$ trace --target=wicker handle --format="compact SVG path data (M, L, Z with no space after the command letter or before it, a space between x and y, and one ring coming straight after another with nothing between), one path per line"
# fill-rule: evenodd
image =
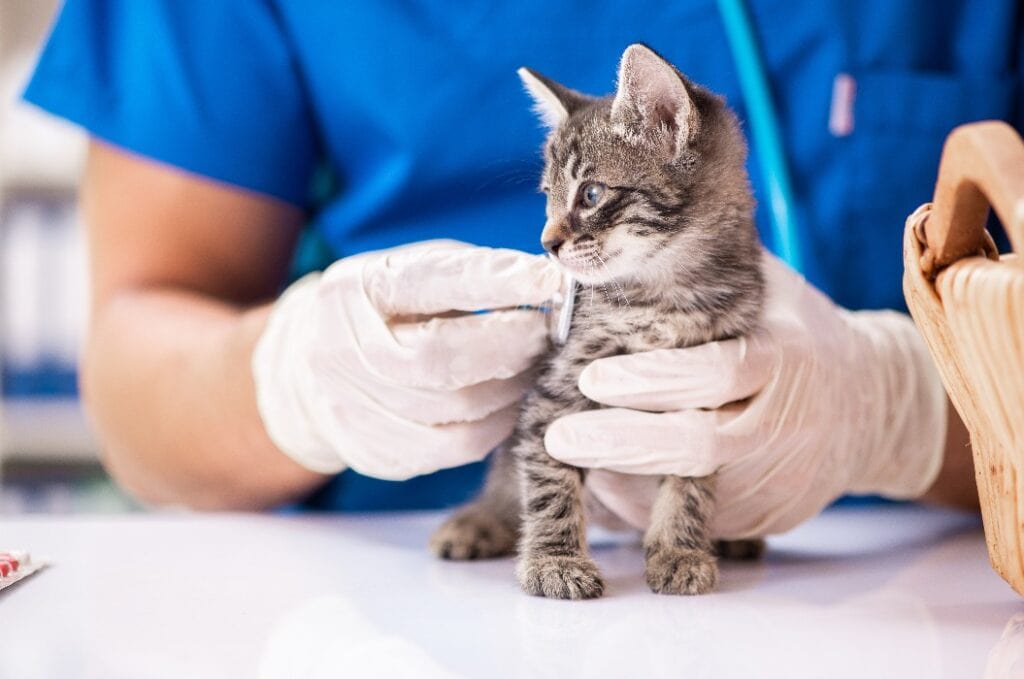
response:
M1013 128L1003 122L988 121L964 125L955 129L946 140L941 159L933 206L924 228L927 247L930 253L929 262L932 274L962 258L983 253L991 255L994 249L985 227L989 205L993 206L1009 236L1015 252L1024 252L1024 143Z

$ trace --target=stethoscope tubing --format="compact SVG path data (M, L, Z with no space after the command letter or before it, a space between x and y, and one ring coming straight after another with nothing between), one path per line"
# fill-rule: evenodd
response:
M797 271L803 271L804 262L791 178L781 136L781 130L768 82L764 58L760 51L749 13L744 0L716 0L733 57L746 107L752 142L766 189L773 247L779 257Z

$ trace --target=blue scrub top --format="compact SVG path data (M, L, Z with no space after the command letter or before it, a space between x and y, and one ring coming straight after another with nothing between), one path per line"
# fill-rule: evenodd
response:
M537 192L542 134L514 70L524 64L585 93L611 92L618 59L626 45L640 40L652 46L694 79L721 93L744 116L736 73L714 0L468 3L412 2L305 2L301 0L219 0L197 4L172 0L67 0L24 96L111 143L202 176L302 206L310 215L302 254L326 260L428 238L453 238L484 245L538 251L545 202ZM1006 119L1021 129L1024 15L1013 0L805 0L750 0L749 5L768 72L794 185L807 277L839 303L850 308L901 308L901 239L905 215L930 198L943 138L957 124L980 119ZM480 485L480 464L399 483L376 481L345 471L312 498L309 506L336 509L439 507L463 501ZM839 106L853 118L849 135L829 132L834 83L840 73L852 77L856 91ZM756 195L764 196L755 156L749 165ZM766 211L758 210L758 227L770 248Z

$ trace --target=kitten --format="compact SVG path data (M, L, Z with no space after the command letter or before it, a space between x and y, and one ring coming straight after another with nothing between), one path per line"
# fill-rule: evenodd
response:
M548 354L534 389L525 399L516 430L494 460L482 496L447 521L431 539L432 550L444 559L490 558L513 552L518 541L518 578L526 593L556 598L582 599L600 596L604 588L600 573L589 556L585 539L583 470L559 462L546 454L543 437L550 422L564 415L601 407L577 390L578 374L594 359L628 353L689 346L748 333L757 323L764 293L759 247L752 217L754 203L745 169L746 147L735 116L721 98L690 81L650 49L637 43L624 51L619 70L617 91L613 97L594 98L569 89L527 69L519 73L550 133L544 148L545 162L541 188L547 195L547 218L541 243L580 283L568 341ZM714 478L663 477L644 540L647 584L657 593L701 594L714 588L718 572L709 524L714 505ZM741 557L759 554L760 541L742 541L725 547Z

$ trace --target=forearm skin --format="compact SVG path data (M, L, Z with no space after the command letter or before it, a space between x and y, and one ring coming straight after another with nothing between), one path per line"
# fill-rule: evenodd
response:
M250 363L253 348L265 323L269 305L244 311L200 295L175 289L146 288L120 291L95 310L82 365L81 387L87 408L102 445L104 464L120 485L143 502L158 505L182 505L198 509L241 510L265 508L302 496L323 483L326 477L306 470L276 449L266 434L257 412Z

